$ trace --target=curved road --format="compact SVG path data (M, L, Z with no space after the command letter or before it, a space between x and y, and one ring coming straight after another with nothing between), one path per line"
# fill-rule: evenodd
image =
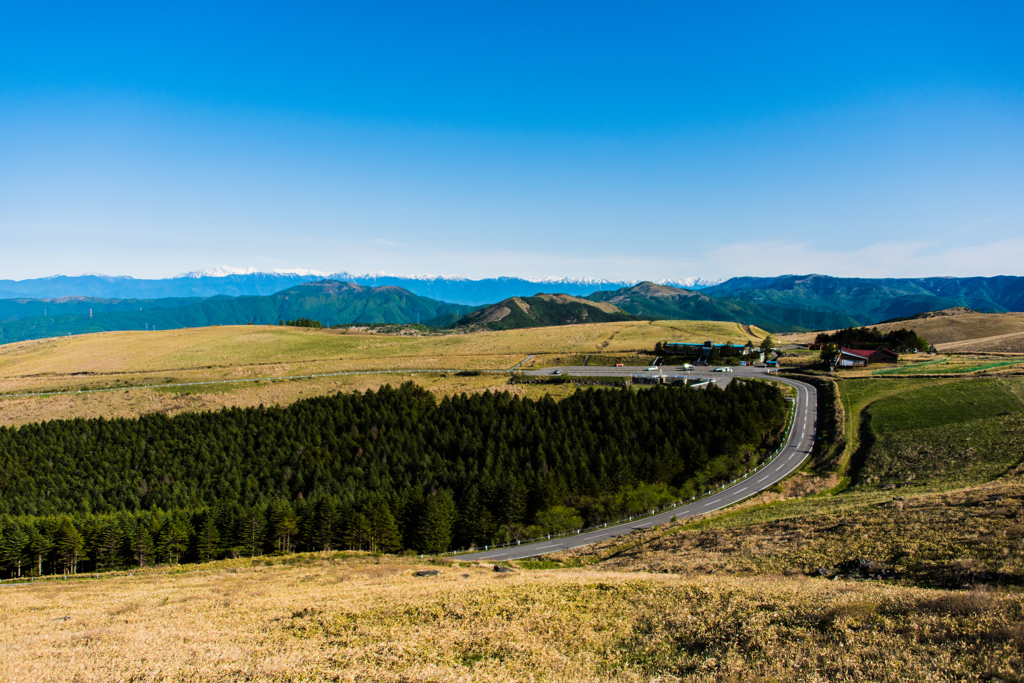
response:
M550 541L543 541L463 555L458 557L479 560L506 560L521 559L579 547L632 533L634 529L645 529L667 522L674 516L683 519L719 510L755 495L791 474L809 455L813 447L816 430L816 389L811 385L791 379L773 376L773 380L795 387L797 392L793 427L782 450L766 467L712 495L689 504L677 506L653 516ZM755 367L735 367L733 373L716 373L704 368L688 371L672 366L662 366L653 371L637 367L576 367L558 368L561 375L651 376L680 377L687 376L702 379L714 379L720 384L725 384L735 377L752 377L765 378L765 369ZM523 373L527 375L554 375L555 367Z

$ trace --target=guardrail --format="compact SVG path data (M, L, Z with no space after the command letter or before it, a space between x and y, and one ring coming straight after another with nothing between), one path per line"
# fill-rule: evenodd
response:
M505 370L471 369L431 369L427 370L383 370L361 371L229 380L214 380L202 382L180 383L170 383L151 385L136 385L101 389L71 390L72 391L0 395L0 399L124 391L130 389L179 387L269 381L274 381L379 374L416 374L474 372L497 374L512 373L512 369ZM785 435L779 447L764 461L738 478L727 484L721 484L718 490L711 490L700 496L695 496L686 501L675 501L671 505L639 515L634 515L612 522L605 522L600 526L578 529L574 532L555 534L525 540L527 544L572 536L633 521L641 521L678 507L703 500L761 471L773 462L777 456L784 448L791 434L795 416L795 400L787 397L785 400L794 402L788 415ZM419 557L444 557L485 552L496 549L522 545L524 540L492 546L486 544L483 551L479 549L451 551L437 555L423 555Z
M717 490L712 489L700 496L694 496L687 500L676 501L671 504L640 515L632 515L618 520L559 534L548 534L544 536L496 545L485 544L483 551L479 548L450 551L439 554L420 554L421 559L431 557L456 557L507 548L570 537L634 521L642 521L679 507L689 505L705 499L760 472L770 465L783 450L788 442L795 421L796 407L796 399L786 398L785 400L793 402L788 416L785 435L777 449L764 461L738 478L727 484L721 484Z

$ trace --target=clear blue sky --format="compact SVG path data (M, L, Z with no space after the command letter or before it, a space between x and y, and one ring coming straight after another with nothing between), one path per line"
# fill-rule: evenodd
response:
M848 277L1024 274L1024 3L465 3L238 4L221 6L138 3L5 3L0 15L0 279L93 272L155 278L218 265L487 276L579 276L650 279L818 272Z

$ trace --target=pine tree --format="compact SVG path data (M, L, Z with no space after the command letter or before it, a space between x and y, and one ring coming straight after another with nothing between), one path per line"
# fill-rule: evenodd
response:
M7 519L2 526L2 537L0 537L0 563L6 565L11 574L18 577L22 577L22 567L28 558L29 535L16 520Z
M510 476L506 484L505 490L501 500L501 522L512 536L517 539L522 536L523 526L527 512L528 492L525 485L520 478Z
M166 523L161 531L159 545L163 556L172 564L177 564L181 555L187 550L191 529L186 519L179 515L175 515Z
M401 538L397 524L388 506L385 501L379 499L372 509L368 518L369 527L370 547L371 551L378 552L394 553L402 548Z
M448 550L452 541L452 532L457 519L457 510L450 494L443 490L426 498L422 509L420 522L418 526L418 549L425 553L437 554Z
M202 515L199 527L199 531L196 538L196 550L200 560L204 562L218 557L220 553L220 535L216 523L215 515L212 510L208 510Z
M53 545L51 540L46 531L40 528L39 524L31 524L28 533L29 538L28 545L31 554L37 565L37 575L43 575L43 561L45 557L50 551Z
M258 506L252 506L245 509L243 515L243 531L242 535L243 539L242 546L252 559L258 554L262 554L266 529L266 524L264 512L262 508Z
M272 505L271 511L272 515L272 527L278 550L284 552L289 553L293 551L293 538L298 530L298 519L296 513L286 501L278 501Z
M349 550L361 550L368 547L370 535L370 526L369 521L366 516L356 511L347 521L345 531L343 535L343 541Z
M57 555L57 559L62 565L65 573L76 574L78 563L84 547L84 540L81 534L68 517L64 517L57 528L54 538L54 549Z
M131 545L134 560L141 569L151 560L153 552L153 540L150 532L145 524L139 523L132 536Z
M484 505L477 486L472 486L464 499L458 516L457 539L460 546L468 548L474 545L484 545L493 533L495 527L493 517Z

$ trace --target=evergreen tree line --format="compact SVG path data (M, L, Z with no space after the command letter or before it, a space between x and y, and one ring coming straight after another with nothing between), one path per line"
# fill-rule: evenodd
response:
M357 549L390 552L406 549L433 553L459 547L479 546L610 521L701 492L750 468L776 443L785 424L786 409L779 390L767 383L737 381L722 389L583 390L561 401L521 399L504 392L441 399L415 385L306 399L286 407L235 409L175 416L149 415L136 419L54 421L0 430L0 562L7 573L68 571L301 550Z
M301 317L294 320L279 320L278 326L288 326L321 329L325 326L319 321Z
M870 328L865 327L838 330L832 333L819 333L815 339L815 343L827 347L862 349L875 350L885 348L895 352L928 351L930 346L928 341L912 330L903 329L891 331L883 335L876 327Z

